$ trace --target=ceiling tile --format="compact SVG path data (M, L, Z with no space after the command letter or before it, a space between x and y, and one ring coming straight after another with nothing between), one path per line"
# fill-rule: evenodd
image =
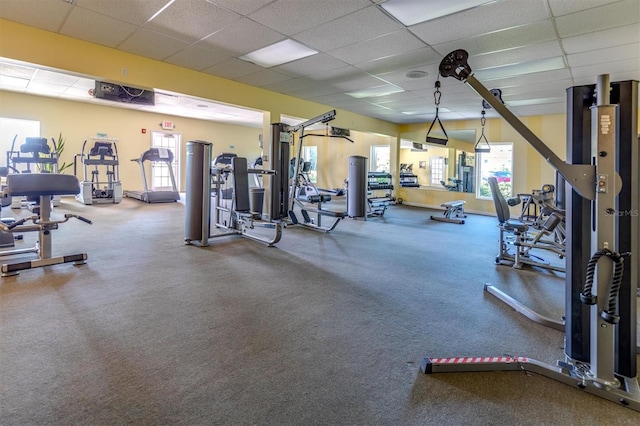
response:
M377 77L385 81L403 88L403 89L408 90L422 89L426 87L433 87L434 81L438 78L434 71L433 71L426 66L416 66L414 67L406 68L391 72L388 73L376 74ZM410 71L423 71L427 72L427 76L420 78L410 78L405 75Z
M312 98L315 102L321 103L327 105L354 103L354 98L350 96L343 93L333 93L331 94L323 95Z
M317 1L283 0L278 0L251 14L250 18L285 35L293 35L341 17L345 15L371 5L370 0L322 0L321 7Z
M0 17L80 39L117 48L202 72L398 123L430 121L435 111L433 94L439 64L444 55L460 47L471 54L469 62L480 81L483 70L519 65L512 71L525 74L492 80L486 86L500 88L519 113L549 113L559 104L564 111L563 100L567 86L595 83L598 74L609 74L612 80L640 79L640 13L638 0L503 0L406 29L376 6L383 0L78 0L72 4L59 0L0 0ZM3 64L0 60L0 83L5 90L41 90L48 95L97 102L86 93L94 84L93 80L70 76L58 78L51 69L20 63ZM240 55L284 39L289 35L321 52L316 55L268 69L237 59ZM478 119L482 101L467 85L450 78L441 78L442 119ZM170 115L182 107L188 116L225 121L233 114L194 107L186 98L168 109ZM394 85L406 91L391 95L359 100L344 94L349 91ZM531 73L536 65L557 58L555 66L568 65L571 69ZM425 71L429 74L423 79L408 79L406 73L413 70ZM415 34L436 43L435 48L425 45ZM40 69L31 83L35 67ZM262 126L261 113L256 125ZM568 37L559 40L558 32Z
M306 98L311 98L331 94L343 92L341 90L329 85L318 85L309 87L302 89L289 92L293 96L300 96Z
M240 14L246 15L251 13L259 9L272 2L274 0L253 0L249 1L227 0L205 0L205 1L221 6L225 8L233 11Z
M286 73L300 76L317 75L333 69L343 68L348 64L326 54L320 53L311 56L287 63L273 68L274 70Z
M561 43L566 53L570 54L611 47L623 44L636 42L640 41L640 24L632 24L630 25L604 30L562 39Z
M0 11L0 17L9 20L44 29L50 31L56 31L60 28L73 6L68 3L60 1L56 2L44 2L40 0L1 0Z
M401 69L416 67L429 63L439 64L443 56L430 47L425 47L391 56L362 63L357 64L357 67L372 74L379 74L391 72Z
M315 27L301 33L296 34L295 39L310 47L320 51L326 51L339 48L346 45L365 40L389 33L397 31L403 28L401 24L393 20L373 5L366 8L324 24Z
M594 64L586 66L572 68L573 77L596 76L603 74L610 74L613 82L614 74L630 72L635 72L637 77L635 79L640 80L640 58L636 57L637 58L599 64Z
M640 58L640 43L637 43L620 46L612 47L573 54L567 56L570 67L579 67L584 66L618 61L627 59Z
M121 44L118 48L139 55L154 59L161 60L170 56L188 45L186 42L172 38L168 36L144 29L144 28L137 31L130 37Z
M195 44L187 47L179 51L175 54L165 59L165 62L171 63L180 66L196 70L202 70L223 62L231 58L230 53L221 49L217 49L213 46L209 46L205 48Z
M478 69L508 65L560 56L563 54L559 41L553 41L545 42L528 46L471 56L468 63L473 64L473 69Z
M266 89L278 92L287 94L307 88L312 87L319 85L318 81L311 80L307 78L296 78L285 81L267 85L265 87Z
M89 10L76 7L71 12L60 31L61 34L110 47L116 47L134 32L138 27L132 24L115 19ZM86 24L91 21L91 25Z
M264 68L249 62L234 58L233 58L203 70L203 72L218 76L223 78L232 79L232 80L236 78L263 70Z
M513 111L518 115L522 116L539 115L562 114L566 113L566 105L565 101L560 103L556 103L540 105L535 105L521 106L509 108Z
M67 74L45 70L38 70L34 75L31 82L41 83L46 83L67 86L73 86L79 78L75 76Z
M243 18L202 40L202 44L211 45L226 50L240 56L253 51L270 45L285 39L283 35L247 18Z
M545 6L545 0L503 0L426 22L414 25L409 28L411 32L430 45L434 45L475 36L479 34L485 34L550 18Z
M236 78L235 80L239 82L251 85L258 87L262 87L271 84L285 81L293 79L291 76L286 75L273 71L269 69L264 69L256 73L250 74Z
M141 1L119 0L111 0L107 1L101 0L75 0L76 7L86 9L127 22L137 25L143 25L160 10L172 0L147 0Z
M442 57L455 50L460 49L464 49L471 55L494 52L556 40L555 30L551 20L545 20L536 22L531 24L468 38L461 40L452 41L441 44L435 45L434 48Z
M203 38L230 25L235 25L237 21L241 18L241 15L205 1L181 0L177 0L144 27L172 37L190 42L194 42Z
M36 72L37 68L25 65L15 64L8 62L0 62L0 75L2 75L19 78L31 79Z
M354 64L375 60L389 56L389 51L398 54L426 46L408 31L404 29L399 31L345 46L341 48L326 52L330 55L349 63Z
M338 88L343 92L348 92L361 90L375 87L389 85L384 81L371 75L364 73L360 73L359 75L341 79L335 79L330 83L334 86Z
M617 2L621 0L549 0L549 4L553 15L557 17L563 15L597 7L610 3Z
M544 71L545 72L532 73L524 75L493 80L491 83L494 88L506 87L523 85L539 83L542 88L549 84L554 84L558 81L571 81L571 75L569 69L560 69L562 70ZM455 81L455 79L449 79Z
M625 0L601 6L558 17L555 20L558 32L561 37L569 37L606 29L624 26L640 22L640 2L636 0Z

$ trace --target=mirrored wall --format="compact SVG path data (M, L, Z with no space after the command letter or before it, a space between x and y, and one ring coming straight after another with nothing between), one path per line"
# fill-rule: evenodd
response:
M449 139L446 146L415 141L411 137L402 139L399 159L400 167L400 187L416 187L426 189L473 193L475 192L475 178L476 156L473 148L476 141L476 130L453 130L447 133Z

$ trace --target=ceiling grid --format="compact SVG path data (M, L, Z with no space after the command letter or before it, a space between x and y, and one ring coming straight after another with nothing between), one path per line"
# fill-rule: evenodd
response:
M530 115L564 113L565 87L595 82L599 73L609 73L612 80L640 79L640 0L466 0L455 3L467 5L464 10L448 11L454 3L442 0L173 0L48 0L0 0L0 18L17 22L232 80L397 123L425 122L431 119L435 111L432 96L440 59L450 51L460 48L469 51L471 68L491 86L502 88L504 101L518 115ZM271 67L263 67L240 58L245 55L284 40L292 40L318 52L310 56ZM454 89L455 82L443 81L441 119L477 118L479 101L471 92ZM30 93L51 83L39 81L40 73L30 73L28 79L18 63L0 65L0 89ZM438 13L440 7L444 15L422 22L419 14L407 8L418 4L418 12ZM407 78L412 70L427 73L425 78ZM57 96L82 91L70 85ZM402 23L407 16L417 22L407 25ZM61 91L56 87L48 89L48 96ZM77 76L78 85L88 85ZM396 19L394 11L405 12Z

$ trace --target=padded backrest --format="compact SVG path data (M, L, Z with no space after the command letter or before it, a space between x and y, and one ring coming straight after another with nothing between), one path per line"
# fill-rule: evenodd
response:
M497 216L500 223L504 223L510 219L510 212L508 204L505 198L501 192L499 188L498 182L495 177L489 177L488 182L496 210Z
M97 141L91 149L89 153L90 157L94 156L98 156L102 159L106 157L114 157L112 148L112 144L108 142L103 142Z
M250 211L249 188L248 177L247 162L246 158L240 157L232 157L233 179L233 193L235 204L235 210L241 212L246 212Z
M40 153L46 154L50 154L50 148L48 142L46 138L36 137L27 137L24 144L20 148L21 153L31 153L35 158Z
M10 196L25 196L29 197L40 196L67 195L74 195L80 193L80 187L78 179L74 175L69 175L46 173L26 173L22 174L9 174L6 179L6 193Z

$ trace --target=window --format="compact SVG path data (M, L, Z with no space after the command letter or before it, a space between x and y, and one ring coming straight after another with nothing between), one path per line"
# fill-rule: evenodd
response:
M0 117L0 151L3 155L11 150L13 141L15 136L15 146L12 148L19 151L21 145L25 143L25 138L30 137L40 137L40 122L38 121ZM5 160L1 162L6 165Z
M302 155L303 160L310 163L310 169L308 173L309 180L313 183L317 183L317 146L303 146L303 150Z
M179 157L181 141L181 134L177 133L169 133L157 131L152 131L152 147L157 148L165 148L171 150L174 155L174 160L172 163L173 172L177 187L180 188L179 179ZM164 162L151 162L151 181L153 190L173 190L168 167Z
M372 145L371 148L371 152L370 171L379 172L390 172L390 145Z
M432 156L429 161L430 163L430 186L441 186L441 182L445 181L445 174L446 166L444 157Z
M491 199L491 194L488 182L488 177L496 177L500 189L505 197L509 197L513 195L512 181L513 171L513 143L491 143L491 151L487 153L477 153L477 179L478 183L476 197L484 199Z

